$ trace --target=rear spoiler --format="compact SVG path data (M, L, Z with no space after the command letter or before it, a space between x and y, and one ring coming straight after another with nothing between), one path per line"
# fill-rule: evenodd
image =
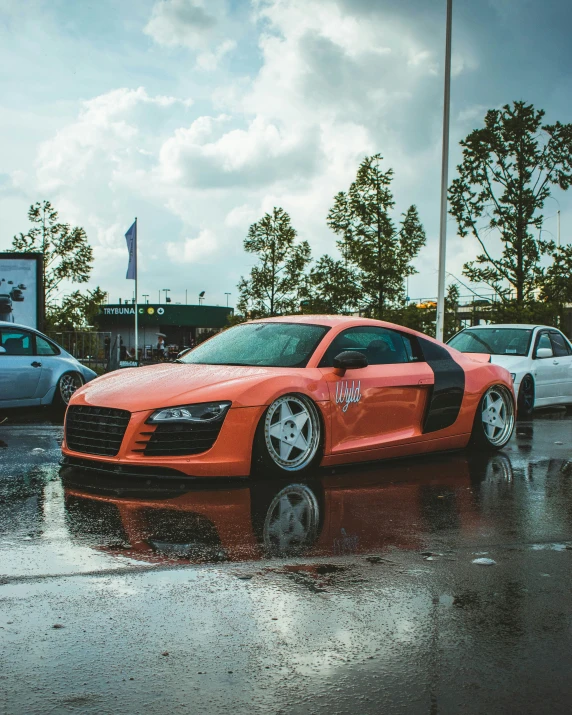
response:
M465 353L465 357L468 357L476 362L483 363L487 363L491 362L491 355L487 353Z

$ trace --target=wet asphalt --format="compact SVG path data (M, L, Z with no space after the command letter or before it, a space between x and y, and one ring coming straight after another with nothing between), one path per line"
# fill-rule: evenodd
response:
M572 693L572 414L544 411L519 424L509 447L493 455L465 452L317 473L304 482L238 481L190 483L118 480L60 467L61 416L49 414L12 414L0 427L0 713L345 713L568 713Z

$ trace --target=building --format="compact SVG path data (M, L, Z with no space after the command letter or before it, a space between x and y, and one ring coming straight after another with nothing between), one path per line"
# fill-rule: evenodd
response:
M168 303L164 304L142 304L137 306L138 316L138 345L141 357L151 357L153 352L157 347L159 333L165 335L165 346L172 346L176 350L181 350L199 341L204 333L220 330L228 325L228 319L234 312L232 308L206 305L184 305ZM98 330L110 333L110 345L122 346L131 353L135 345L135 306L130 304L101 305L99 314L96 319Z

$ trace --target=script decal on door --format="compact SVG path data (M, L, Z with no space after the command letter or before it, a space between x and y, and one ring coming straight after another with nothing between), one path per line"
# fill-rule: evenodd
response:
M361 380L356 383L352 380L351 387L349 381L341 381L336 384L336 396L335 398L336 404L343 404L342 411L346 412L350 404L359 402L361 398Z

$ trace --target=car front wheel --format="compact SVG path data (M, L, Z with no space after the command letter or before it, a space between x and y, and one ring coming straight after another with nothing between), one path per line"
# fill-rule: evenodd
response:
M322 437L322 427L317 407L311 399L301 394L288 394L277 399L269 406L258 425L253 452L253 470L261 475L280 475L305 472L320 461Z
M512 436L515 424L515 408L512 396L508 389L502 385L496 385L489 388L484 394L481 400L475 416L472 439L474 445L494 450L500 449L506 445Z
M54 397L53 404L56 406L67 407L72 396L75 391L84 384L84 379L77 373L72 372L68 373L64 373L59 379Z

